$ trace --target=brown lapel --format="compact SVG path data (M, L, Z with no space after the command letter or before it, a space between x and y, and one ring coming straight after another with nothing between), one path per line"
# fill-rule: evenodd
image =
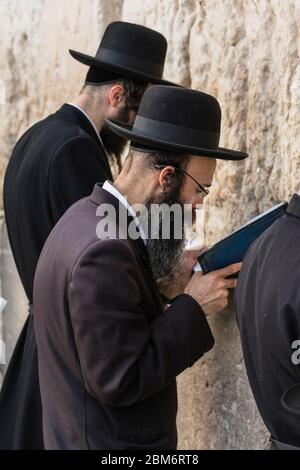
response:
M128 227L131 222L133 222L133 218L128 212L124 206L121 204L117 198L108 192L102 189L102 183L97 183L94 187L93 191L89 199L94 203L98 205L105 204L110 204L114 206L116 213L116 223L119 230L128 234ZM134 248L138 253L147 271L149 280L149 285L152 286L152 291L160 310L164 310L164 302L155 282L150 264L147 250L144 242L141 237L134 239L128 236L128 239ZM125 217L123 213L122 221L126 221L126 227L120 227L120 209L123 210L123 206L124 208Z

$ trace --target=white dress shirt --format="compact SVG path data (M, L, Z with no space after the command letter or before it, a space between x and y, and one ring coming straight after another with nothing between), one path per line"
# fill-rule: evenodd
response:
M85 111L79 106L70 102L67 103L67 104L74 107L80 111L85 116L92 126L95 131L96 134L104 150L105 150L102 139L101 138L100 134L98 130L95 125L95 124Z
M127 210L133 218L141 237L143 240L145 245L147 245L147 238L145 233L135 212L128 202L126 197L119 192L113 185L109 180L106 180L102 187L102 189L106 190L108 192L118 199L120 202Z

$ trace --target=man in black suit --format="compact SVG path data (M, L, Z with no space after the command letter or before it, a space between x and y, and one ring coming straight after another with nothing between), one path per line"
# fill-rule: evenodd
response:
M30 305L32 301L34 273L39 255L46 239L53 227L70 205L89 194L96 182L111 178L110 157L120 165L120 155L126 141L113 134L105 124L105 118L112 117L129 122L133 119L142 95L149 83L167 83L162 76L167 47L166 39L157 32L139 25L122 22L116 22L109 25L105 32L95 58L72 50L70 55L89 67L84 87L72 103L64 104L57 112L30 128L16 144L7 169L4 184L4 198L5 214L9 238L16 265ZM32 315L29 315L16 346L3 383L0 398L0 449L38 449L43 447L41 420L41 406L38 380L36 348L34 336Z
M282 404L282 396L290 388L292 398L294 388L300 381L299 351L300 337L300 291L299 287L300 271L300 196L294 194L284 215L279 219L252 244L244 260L235 296L236 307L246 368L251 388L261 415L271 435L272 449L283 449L300 448L300 413L294 415Z
M182 215L183 206L193 213L208 192L216 166L216 158L236 161L247 157L244 153L218 147L221 115L217 100L204 93L177 87L153 86L144 95L133 126L108 119L108 125L122 137L132 140L132 148L116 181L96 185L90 197L80 200L65 213L49 236L39 259L34 284L34 322L38 351L39 372L43 412L44 441L46 449L175 449L177 444L176 416L177 412L176 376L189 367L213 346L214 341L206 317L227 307L229 289L236 287L236 279L225 279L240 270L240 263L205 275L195 273L185 288L185 293L165 305L157 286L171 282L181 272L185 242Z
M294 414L298 416L300 416L300 381L299 383L293 384L293 386L287 389L283 394L281 400L282 404L289 412ZM298 366L300 363L300 338L297 342L296 351L294 351L295 356L294 361Z

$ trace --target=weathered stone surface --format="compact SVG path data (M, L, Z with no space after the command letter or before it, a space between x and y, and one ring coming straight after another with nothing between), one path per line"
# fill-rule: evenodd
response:
M3 172L13 145L20 134L32 123L56 109L61 103L71 98L81 87L86 68L73 60L67 53L68 47L93 53L106 24L113 20L122 19L138 22L161 31L169 41L169 51L165 76L172 80L213 94L219 99L223 112L221 145L249 151L251 157L244 163L219 162L216 177L216 184L207 202L206 211L206 241L210 244L260 211L283 199L288 199L294 191L299 191L300 149L300 69L299 60L300 38L300 2L296 0L146 0L91 0L84 2L77 0L1 0L0 9L2 39L0 49L1 79L6 85L6 105L0 105L0 177ZM234 315L230 309L210 321L217 341L214 350L178 378L179 390L179 446L184 449L221 448L264 448L267 444L268 435L255 407L245 373ZM10 281L10 261L2 267L2 279L7 276L6 288L15 291L15 281ZM11 318L18 318L19 305L10 310Z
M69 48L82 51L94 55L105 27L111 21L120 17L121 0L105 1L93 0L85 3L79 0L30 0L3 0L0 4L1 34L0 61L1 65L0 80L4 82L6 89L6 105L0 105L0 117L1 121L0 132L0 176L3 176L4 169L13 146L18 138L28 127L38 120L54 111L64 102L70 100L80 89L87 71L87 67L74 60L68 53Z

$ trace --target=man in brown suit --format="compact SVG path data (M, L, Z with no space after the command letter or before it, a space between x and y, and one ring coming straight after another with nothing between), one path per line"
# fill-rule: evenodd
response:
M192 365L213 346L214 340L206 317L227 307L229 289L236 287L236 280L225 278L239 271L240 263L206 275L197 273L192 276L182 295L166 303L158 288L171 281L181 272L184 238L162 237L165 220L162 216L155 227L152 209L163 204L181 206L188 204L192 211L202 202L212 181L217 158L236 160L246 158L247 154L218 147L221 116L217 100L207 94L181 88L154 86L145 93L133 126L107 121L112 130L131 140L133 147L115 184L107 181L102 185L95 185L92 195L74 204L59 221L46 242L37 267L34 286L34 321L38 350L39 372L43 412L44 443L46 449L175 449L177 444L176 416L177 410L176 376ZM169 224L183 232L182 222L173 217ZM148 211L140 210L140 215L132 208L141 202ZM152 237L152 229L160 234L159 238Z

